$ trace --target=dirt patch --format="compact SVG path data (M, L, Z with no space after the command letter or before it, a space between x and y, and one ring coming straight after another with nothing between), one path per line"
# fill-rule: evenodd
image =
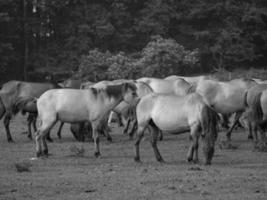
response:
M267 193L267 158L266 153L253 151L253 145L251 141L246 140L246 136L242 131L233 133L232 142L239 147L234 150L225 150L216 145L215 155L211 166L206 166L201 164L203 162L201 144L199 149L200 163L196 165L187 163L186 156L189 145L188 133L181 135L164 134L164 140L158 143L159 149L166 163L157 163L149 139L142 140L140 147L141 163L134 163L134 141L130 141L127 136L121 134L121 129L114 127L112 131L113 143L109 143L102 137L100 143L101 158L94 158L94 144L89 142L84 143L76 142L69 130L69 126L64 127L61 140L56 139L56 126L51 133L55 143L48 143L51 155L47 158L39 159L31 159L35 154L35 144L24 135L19 133L26 130L26 119L18 116L11 124L11 130L15 143L11 144L7 143L3 126L1 123L0 146L0 199L7 200L11 199L28 200L35 199L58 200L111 199L121 200L128 199L209 199L266 199ZM29 163L29 171L20 173L16 169L15 164L22 164ZM226 136L220 133L218 142ZM73 144L77 149L71 151L70 148ZM82 156L76 156L80 151L84 151Z

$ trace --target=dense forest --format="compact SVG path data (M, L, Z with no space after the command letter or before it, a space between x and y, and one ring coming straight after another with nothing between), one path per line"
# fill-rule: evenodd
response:
M93 80L117 78L134 78L140 76L155 76L162 77L169 74L187 74L219 71L223 69L231 71L238 68L265 67L267 62L267 0L261 0L113 0L0 0L0 72L1 82L10 79L22 79L27 80L40 79L41 75L51 73L59 77L70 76Z

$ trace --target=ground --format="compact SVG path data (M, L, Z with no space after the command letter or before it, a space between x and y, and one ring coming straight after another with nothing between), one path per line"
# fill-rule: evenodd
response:
M43 159L31 160L35 155L35 145L33 141L29 141L25 134L20 133L26 130L26 117L17 116L11 123L11 130L15 143L11 144L6 141L6 136L1 122L0 129L0 200L26 199L53 200L60 199L64 200L107 199L124 200L141 199L222 199L232 200L243 199L267 199L267 153L254 151L243 130L235 131L232 138L234 143L238 148L234 150L221 149L216 145L215 155L211 166L197 165L186 163L186 154L189 144L188 133L181 135L175 135L165 134L164 141L158 143L159 149L166 163L162 164L156 161L148 137L141 143L140 149L142 163L134 163L134 155L133 142L125 136L120 134L121 130L114 125L112 133L113 143L106 142L105 138L101 138L100 148L102 155L100 159L93 156L94 148L93 143L80 143L75 141L70 133L68 124L64 127L61 140L56 138L56 130L53 128L52 136L54 143L49 143L49 150L51 154L49 158ZM83 147L85 151L84 156L80 157L71 151L73 145L79 148ZM15 165L24 163L29 165L29 172L18 172ZM224 133L219 133L219 141L225 138ZM202 161L202 151L200 155Z

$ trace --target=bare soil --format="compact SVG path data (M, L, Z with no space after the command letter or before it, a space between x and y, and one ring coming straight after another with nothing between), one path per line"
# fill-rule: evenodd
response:
M233 144L238 148L229 150L221 149L216 145L215 155L211 166L190 164L186 162L186 155L189 145L188 133L181 135L175 135L165 134L164 140L157 145L166 163L162 164L156 161L147 135L145 140L141 144L141 157L142 163L135 163L133 159L134 153L134 146L127 136L120 134L121 130L115 124L112 132L113 142L107 142L105 138L101 138L100 148L102 155L100 159L93 156L94 148L93 142L80 143L75 141L69 130L69 124L64 127L61 140L56 138L57 125L53 130L51 135L55 142L49 144L49 150L51 154L48 158L33 160L29 159L35 156L35 144L21 132L26 131L26 117L17 116L11 123L11 131L15 143L11 144L7 142L3 124L0 125L0 199L6 200L23 199L53 200L60 199L64 200L105 199L127 200L136 199L220 199L234 200L241 199L267 199L267 153L254 151L252 147L252 142L247 140L247 136L243 130L235 131L232 138ZM74 145L78 148L83 147L85 151L83 156L78 156L70 149ZM28 166L29 171L23 172L17 172L16 164L22 164ZM218 141L223 140L226 135L221 132ZM202 157L202 152L200 146L200 160Z

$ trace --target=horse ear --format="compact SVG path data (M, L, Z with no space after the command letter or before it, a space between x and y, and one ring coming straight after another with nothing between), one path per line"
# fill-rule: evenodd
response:
M127 90L129 86L129 84L127 83L123 83L122 86L122 91L124 94Z

